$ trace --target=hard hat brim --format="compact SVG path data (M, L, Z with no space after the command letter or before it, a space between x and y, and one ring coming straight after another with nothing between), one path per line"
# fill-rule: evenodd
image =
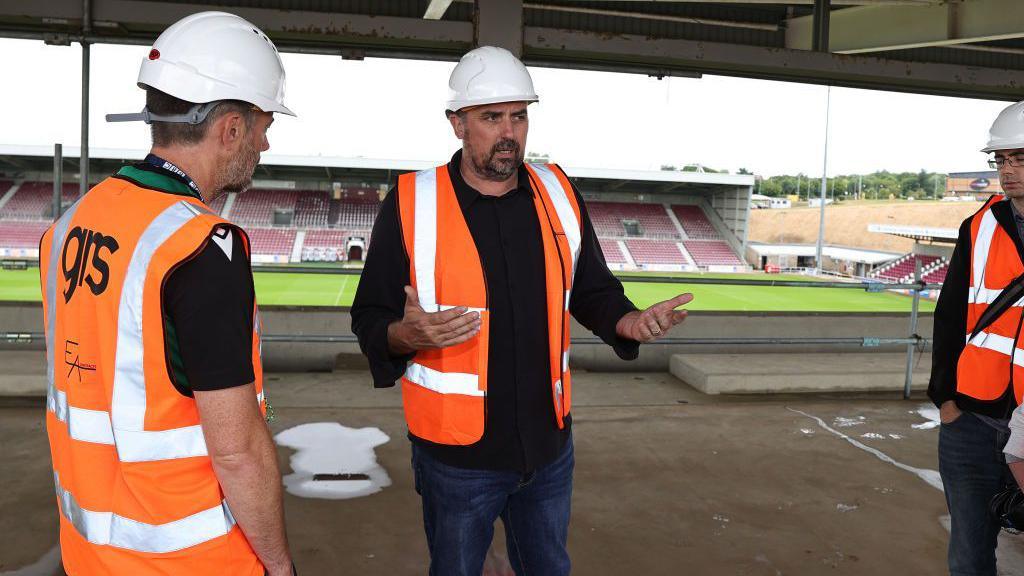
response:
M539 97L535 94L520 94L522 95L504 96L466 100L449 100L446 105L446 110L457 112L461 109L483 105L512 102L526 102L527 104L539 102Z

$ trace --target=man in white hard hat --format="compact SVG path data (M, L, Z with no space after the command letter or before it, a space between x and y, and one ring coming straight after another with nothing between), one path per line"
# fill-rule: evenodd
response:
M65 570L72 576L102 574L292 575L294 571L285 534L281 485L275 449L266 423L258 320L245 233L208 209L209 202L222 193L247 189L261 152L269 148L266 133L275 113L293 114L283 103L285 72L273 43L254 25L231 14L204 11L181 20L161 34L142 62L137 84L146 91L146 106L141 114L113 115L110 120L143 120L151 125L153 147L145 161L124 167L82 196L43 236L40 252L49 380L47 421L59 512L61 550Z
M687 314L675 308L692 300L688 293L639 311L625 296L620 282L609 272L581 196L557 164L524 164L529 103L538 101L528 70L512 53L497 47L481 47L466 54L451 73L447 116L462 147L445 166L400 176L397 187L385 198L374 226L371 246L352 309L353 328L369 361L375 386L390 387L400 378L417 490L422 499L424 526L431 557L430 574L479 576L498 517L504 522L510 559L516 574L563 575L570 571L567 543L574 463L570 408L569 329L571 314L627 360L637 357L639 344L663 336Z
M991 498L1013 481L1004 460L1017 461L1024 456L1024 439L1018 437L1008 444L1010 417L1024 395L1024 368L1020 363L1022 312L1019 302L1024 291L1024 101L1004 109L991 126L989 143L982 152L991 153L990 166L998 170L999 180L1005 196L992 196L981 210L963 222L935 312L933 363L928 395L939 409L941 423L938 446L940 472L951 519L948 564L951 575L995 575L999 519L988 511Z

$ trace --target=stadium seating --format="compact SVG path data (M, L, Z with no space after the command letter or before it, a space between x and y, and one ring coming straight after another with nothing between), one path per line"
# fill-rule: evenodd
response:
M24 182L3 207L0 211L0 219L9 220L34 220L45 219L52 205L53 193L53 184L49 182ZM79 185L75 183L64 183L62 189L62 202L69 203L78 198Z
M246 227L245 229L251 241L252 249L253 254L269 255L290 256L291 254L297 232L293 229L277 228L264 228Z
M637 265L687 265L686 259L674 241L635 239L629 239L624 242Z
M738 258L731 248L726 242L719 240L688 240L683 242L684 246L698 266L715 266L719 265L730 266L741 266L745 263Z
M0 221L0 238L2 238L2 242L0 242L0 248L21 249L37 249L42 236L50 224L50 222L43 220L35 221Z
M672 209L689 239L698 239L721 240L721 236L713 226L701 207L693 205L673 205Z
M586 203L596 234L600 237L623 237L627 235L622 220L634 220L638 222L642 231L642 236L646 238L667 238L676 239L680 237L676 228L661 204L646 204L615 202L593 201Z
M944 260L929 272L922 276L923 280L928 283L944 283L945 278L948 270L948 263Z
M328 224L328 217L330 209L330 202L326 192L322 191L305 191L298 194L293 222L293 226L301 228L326 228Z
M911 253L904 256L889 264L885 265L874 271L869 276L893 282L899 282L912 279L915 271L915 259L921 261L922 273L927 273L930 266L936 263L940 259L937 256L919 255Z
M599 243L607 263L619 264L623 264L627 263L627 260L620 249L616 240L604 238L599 238Z
M229 219L246 229L252 242L252 254L290 258L299 229L306 231L300 253L303 260L345 260L345 244L350 236L362 237L367 244L380 204L379 189L374 187L358 186L336 189L334 193L322 190L255 189L236 195ZM666 208L664 204L615 201L593 201L586 204L606 262L622 267L632 261L638 265L684 266L690 263L676 244L682 237L668 210L677 217L689 239L682 240L698 266L705 267L719 265L742 266L743 262L719 234L700 206L676 205ZM4 226L0 248L36 247L40 235L47 225L53 185L45 182L25 182L0 211L0 221L34 221L31 226ZM209 203L211 210L221 214L229 197L226 193ZM291 212L292 216L288 225L274 226L275 211ZM78 185L69 183L64 185L64 201L69 202L77 197ZM629 232L641 236L628 236L623 221L636 221L638 228ZM0 180L0 194L13 183ZM889 275L897 276L904 270L894 266ZM625 250L619 246L619 240L625 240ZM940 274L940 270L928 269L928 273Z
M272 226L274 210L295 211L297 192L290 190L275 190L253 189L237 195L230 217L232 221L242 225L247 224L259 226Z
M354 230L371 230L377 213L379 209L380 202L375 191L373 194L364 196L350 195L340 200L338 204L338 219L335 224L340 228Z

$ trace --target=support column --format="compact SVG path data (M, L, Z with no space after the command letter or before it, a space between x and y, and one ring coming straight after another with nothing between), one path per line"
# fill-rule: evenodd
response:
M814 0L812 50L820 52L829 52L829 32L831 4L831 0Z
M80 198L89 190L89 115L90 93L90 44L83 39L81 44L82 48L81 111L81 137L80 160ZM83 38L91 34L91 11L90 0L83 0L83 21L82 28Z
M474 43L476 47L487 45L498 46L508 50L521 59L523 52L523 0L476 0L475 4L474 25Z

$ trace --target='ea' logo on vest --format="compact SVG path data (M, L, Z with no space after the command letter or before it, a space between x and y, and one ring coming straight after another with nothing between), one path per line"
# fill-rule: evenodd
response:
M102 251L107 250L107 256L117 251L119 247L117 240L111 236L107 236L99 232L75 226L68 234L63 247L61 258L61 266L66 284L63 294L66 303L70 301L76 290L84 282L88 284L93 294L98 295L105 291L109 278L109 266Z

